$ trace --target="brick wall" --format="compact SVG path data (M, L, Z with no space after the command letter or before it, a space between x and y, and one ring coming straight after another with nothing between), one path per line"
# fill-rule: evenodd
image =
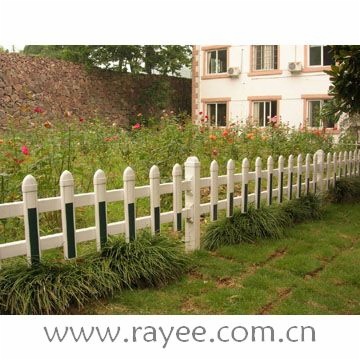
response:
M171 91L169 106L169 110L191 112L191 79L171 77L163 77L155 75L143 75L121 74L106 70L86 70L83 66L60 60L15 54L0 53L0 122L13 118L19 121L25 121L34 116L34 108L38 106L44 109L49 120L62 119L65 112L70 111L76 116L91 118L98 117L102 119L126 125L133 116L140 112L147 112L140 102L145 91L160 79L168 80Z

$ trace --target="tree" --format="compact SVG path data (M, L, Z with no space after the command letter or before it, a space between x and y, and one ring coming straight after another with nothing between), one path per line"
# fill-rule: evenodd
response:
M342 112L351 115L360 113L360 45L336 45L331 46L335 63L336 64L331 66L331 70L325 71L330 77L332 84L329 89L329 94L333 96L333 100L325 110L329 113Z
M83 45L27 45L24 49L23 53L41 56L47 56L85 64L86 66L103 67L120 72L143 73L152 74L156 73L164 75L178 75L183 66L189 66L191 61L191 46L170 45L99 45L95 46Z

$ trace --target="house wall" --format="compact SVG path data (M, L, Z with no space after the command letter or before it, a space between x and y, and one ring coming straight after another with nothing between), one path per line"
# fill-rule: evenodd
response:
M231 98L229 105L229 122L244 122L250 115L250 104L249 97L262 97L280 96L278 113L281 117L282 122L287 123L291 126L299 127L304 121L304 102L305 104L304 95L321 95L326 96L330 85L329 76L323 72L322 67L320 71L308 72L306 67L307 59L305 59L307 50L304 45L283 45L279 47L279 66L280 74L260 75L252 75L250 69L251 57L251 45L242 45L238 46L229 46L228 67L240 67L241 71L241 75L237 78L224 77L208 79L204 78L204 73L206 49L211 47L196 47L199 52L198 67L199 72L194 74L194 78L200 79L198 94L200 105L195 113L199 111L205 111L202 100L210 98ZM301 61L305 68L300 74L292 74L288 69L288 63L294 61Z

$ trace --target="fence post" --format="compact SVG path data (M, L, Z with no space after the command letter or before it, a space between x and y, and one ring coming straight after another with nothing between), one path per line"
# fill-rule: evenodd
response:
M173 227L174 231L181 231L182 229L182 182L181 184L182 178L182 169L180 165L179 164L175 164L172 171L173 181L173 210L174 214Z
M292 199L293 181L293 170L294 158L292 154L291 154L288 159L288 199L290 200Z
M337 154L335 151L333 154L333 172L334 176L333 181L333 186L335 186L337 179Z
M344 174L346 178L348 174L348 152L346 151L344 151L344 168L345 166Z
M123 173L124 193L124 201L125 223L125 236L126 242L134 241L136 237L136 219L135 196L135 173L131 167L127 167Z
M331 154L329 151L327 155L326 170L326 190L329 190L331 182L331 164Z
M234 180L235 164L234 162L231 158L227 163L227 213L227 217L232 217L233 215L233 210L234 206L233 202L234 196Z
M22 183L23 202L24 216L25 234L26 246L27 257L29 265L39 264L41 256L40 245L39 229L38 210L37 183L35 179L32 175L27 175L24 179Z
M257 157L255 163L255 208L258 209L260 208L261 202L261 189L262 169L262 162L260 157Z
M284 172L284 157L281 155L280 154L278 161L278 203L282 203L283 201L283 190Z
M311 159L311 155L309 154L306 155L305 164L305 194L308 195L310 191L310 177Z
M339 172L339 177L340 179L343 175L343 158L341 150L338 155Z
M69 171L65 170L62 174L60 178L60 184L61 206L62 228L63 232L64 244L64 255L65 259L69 259L76 258L77 253L76 248L75 216L74 201L74 180L72 175Z
M302 189L302 154L299 154L297 158L297 196L295 197L299 198L301 197Z
M356 171L357 169L356 174L359 175L360 175L360 150L359 148L356 152Z
M101 250L105 245L107 241L107 216L106 193L106 178L105 174L103 170L100 169L95 172L93 180L94 187L95 201L95 217L96 235L96 239L97 251L101 251Z
M269 156L267 162L267 204L270 206L272 203L272 198L273 180L273 160L272 156Z
M210 172L211 181L210 184L210 209L211 221L217 221L218 207L218 164L216 160L211 161Z
M242 162L242 188L241 193L242 197L241 212L245 214L248 210L248 178L249 166L249 162L247 158L244 158Z
M149 174L150 182L150 201L151 227L151 231L153 235L160 233L160 194L159 190L160 186L160 175L159 168L155 165L153 165L150 170Z
M190 190L185 190L185 206L190 212L190 217L187 217L186 221L185 230L185 251L191 251L196 250L200 248L200 163L197 157L193 156L188 158L185 163L185 180L190 181L191 183Z

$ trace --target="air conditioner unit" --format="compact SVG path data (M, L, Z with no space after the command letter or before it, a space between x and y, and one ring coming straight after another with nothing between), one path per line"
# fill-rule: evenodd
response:
M228 70L228 75L231 77L239 77L239 76L241 72L240 68L238 67L229 67Z
M302 71L302 63L300 62L289 62L288 66L288 70L293 73L297 73Z

